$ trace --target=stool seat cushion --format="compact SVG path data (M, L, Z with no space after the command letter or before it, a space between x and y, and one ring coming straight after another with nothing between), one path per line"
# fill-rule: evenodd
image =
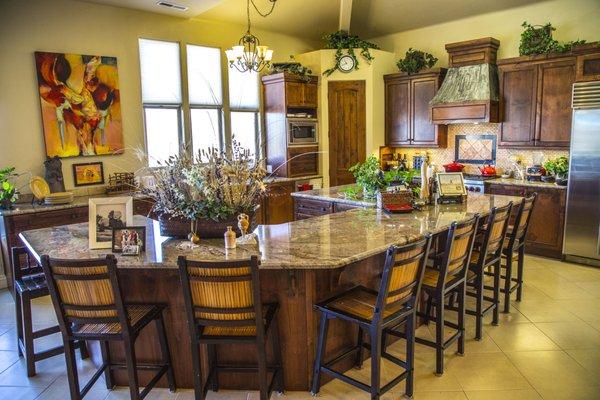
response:
M232 326L203 325L200 334L202 336L227 336L250 337L257 335L256 325ZM278 308L278 303L267 303L262 305L263 321L265 325L264 331L267 332Z
M125 307L133 331L139 331L159 314L162 308L156 305L130 305ZM111 323L85 324L74 327L73 331L74 335L102 335L113 334L117 335L121 333L121 324L117 322Z
M423 280L423 287L427 289L431 290L436 288L439 277L439 270L432 268L426 267ZM446 284L456 280L456 276L450 275L446 277Z
M337 296L327 303L319 305L324 309L340 312L351 317L357 317L364 320L370 321L373 319L377 297L377 293L361 287L356 287L339 296ZM405 309L404 304L398 304L394 303L387 306L384 310L383 317L385 318L397 312Z
M25 276L20 279L15 280L15 289L21 293L29 292L30 295L45 295L49 294L46 280L44 274L40 273L41 274L37 274Z

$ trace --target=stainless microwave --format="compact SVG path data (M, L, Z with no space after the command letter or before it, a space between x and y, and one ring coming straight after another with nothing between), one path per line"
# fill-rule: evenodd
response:
M288 145L296 145L317 144L317 125L318 123L316 119L308 118L287 118L287 125Z

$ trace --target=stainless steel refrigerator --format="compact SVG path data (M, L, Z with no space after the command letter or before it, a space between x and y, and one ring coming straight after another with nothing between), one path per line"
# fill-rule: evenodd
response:
M570 154L570 167L568 184L565 234L563 250L566 259L577 262L600 266L600 81L573 84L573 113Z

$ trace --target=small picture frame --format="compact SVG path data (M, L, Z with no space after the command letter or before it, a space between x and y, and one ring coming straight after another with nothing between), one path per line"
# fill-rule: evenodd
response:
M89 245L90 249L108 249L112 248L113 229L123 228L133 225L133 197L109 197L107 198L97 198L89 199Z
M103 162L91 162L89 163L80 163L72 165L73 173L73 177L75 187L100 184L104 184L105 180L104 179Z
M462 172L451 172L449 173L437 173L436 177L437 183L438 193L440 197L455 196L462 196L466 195L466 189L464 184L464 180Z
M146 242L146 230L145 226L125 226L127 227L113 229L112 242L112 253L120 253L123 255L137 255L145 250Z

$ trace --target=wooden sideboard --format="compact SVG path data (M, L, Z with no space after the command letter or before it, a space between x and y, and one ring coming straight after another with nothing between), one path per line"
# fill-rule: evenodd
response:
M82 204L77 206L65 209L46 209L39 207L36 211L11 215L4 215L0 216L0 233L4 270L9 288L13 291L13 281L11 248L15 246L21 246L23 245L18 235L23 231L88 221L88 204ZM134 214L146 216L150 214L153 207L153 202L148 199L134 199Z

